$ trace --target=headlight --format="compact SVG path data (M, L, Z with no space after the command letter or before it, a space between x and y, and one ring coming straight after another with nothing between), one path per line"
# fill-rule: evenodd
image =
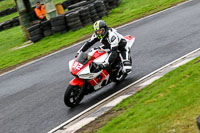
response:
M92 79L93 78L93 74L89 73L87 74L80 74L79 77L81 78Z

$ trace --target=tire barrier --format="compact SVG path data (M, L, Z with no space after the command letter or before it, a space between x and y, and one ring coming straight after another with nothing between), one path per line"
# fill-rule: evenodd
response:
M73 5L68 6L69 11L70 10L83 6L87 5L87 1L82 1L75 4L71 4Z
M111 9L115 8L120 5L121 1L122 0L108 0L108 4Z
M87 6L89 9L89 11L91 19L93 23L100 19L95 8L94 4L90 4Z
M0 17L1 17L12 14L12 13L17 12L17 10L16 6L12 8L8 8L2 11L0 11Z
M67 7L73 4L72 3L71 0L66 0L68 1L64 1L62 4L63 8L65 9L69 8Z
M93 3L95 4L94 5L97 13L99 17L100 18L101 18L106 15L108 15L108 10L107 12L106 7L103 1L97 1Z
M51 28L52 27L50 21L51 20L48 20L41 23L41 28L43 32L43 35L46 36L44 37L49 36L53 34L53 32Z
M12 27L20 25L18 17L16 17L12 19L2 23L0 23L0 31L8 29Z
M52 28L51 26L53 33L56 33L61 32L59 33L64 33L68 31L67 25L65 19L65 15L60 15L56 17L50 19L50 21Z
M84 6L84 3L86 6L86 4L91 2L92 1L96 1L94 0L67 0L62 3L64 9L68 9L67 8L70 10L73 9L77 7Z
M42 26L41 28L41 23L39 23L29 28L27 28L28 31L30 36L30 40L33 42L36 42L42 39L44 35L43 36Z
M83 27L83 23L82 25L79 15L79 12L77 11L75 12L68 13L65 15L66 23L67 21L67 26L70 30L74 31L79 29Z
M66 0L70 2L63 2L65 6L67 5L70 9L70 10L61 15L58 16L50 19L50 20L45 21L28 28L28 31L30 35L30 38L32 42L36 42L40 40L45 36L49 36L56 33L65 33L70 30L74 31L80 29L85 26L89 24L91 24L98 20L102 18L103 16L108 15L110 9L116 7L120 4L121 0L92 0L88 1L74 0ZM74 5L70 5L71 3L75 3Z
M19 19L20 18L16 17L11 20L12 22L12 26L16 26L20 25L19 20Z
M79 10L79 14L81 22L83 25L84 26L89 25L87 24L92 24L93 23L91 19L90 12L88 7L83 7Z

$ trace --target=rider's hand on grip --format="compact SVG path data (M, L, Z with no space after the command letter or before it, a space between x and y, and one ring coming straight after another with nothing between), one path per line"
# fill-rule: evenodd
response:
M99 64L99 69L104 69L104 65L103 64Z
M80 53L76 53L75 58L77 58L79 54Z
M104 69L108 67L109 65L110 64L103 62L105 63L99 64L99 68L102 69Z

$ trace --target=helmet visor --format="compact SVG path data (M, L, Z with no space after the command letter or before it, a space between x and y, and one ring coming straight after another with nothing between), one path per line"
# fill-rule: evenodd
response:
M95 31L96 35L102 35L103 34L105 30L102 28L103 29L97 30Z

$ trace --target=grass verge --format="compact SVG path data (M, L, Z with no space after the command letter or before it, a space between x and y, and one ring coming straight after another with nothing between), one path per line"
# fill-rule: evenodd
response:
M1 17L0 18L0 23L2 23L9 20L13 19L15 17L19 16L18 12L14 12L16 13L12 13L12 14Z
M170 72L160 79L154 82L142 90L138 92L134 95L124 100L110 111L104 115L77 132L78 133L88 133L92 132L103 133L163 133L197 133L198 131L196 120L200 112L200 57Z
M12 8L16 5L15 4L14 0L4 0L0 2L0 11L2 11L8 8Z
M5 1L1 1L0 4L0 11L4 10L8 8L12 8L16 5L15 4L14 0L3 0ZM61 3L66 0L53 0L54 4L57 3ZM42 0L38 0L40 1Z
M19 65L36 58L38 58L52 52L53 51L61 49L61 48L69 46L83 38L85 38L93 32L92 27L91 25L88 26L83 28L77 31L73 32L69 32L65 34L56 34L49 37L47 37L38 42L33 45L26 47L22 49L14 50L15 51L11 50L13 48L20 45L23 45L23 35L21 29L20 31L20 27L16 27L5 31L0 32L0 73L16 67L17 63ZM122 2L120 6L116 8L111 11L108 17L103 17L103 18L107 23L109 26L113 27L118 26L123 24L140 18L170 7L178 3L185 1L186 0L133 0L135 1L129 0L122 0ZM13 42L13 40L17 40L17 42ZM15 33L15 36L11 35Z

